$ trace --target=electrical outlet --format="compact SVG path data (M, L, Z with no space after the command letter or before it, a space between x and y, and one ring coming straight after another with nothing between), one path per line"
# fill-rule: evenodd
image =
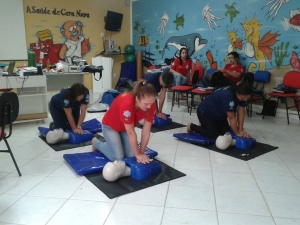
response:
M103 38L104 37L104 33L102 31L101 33L101 37Z

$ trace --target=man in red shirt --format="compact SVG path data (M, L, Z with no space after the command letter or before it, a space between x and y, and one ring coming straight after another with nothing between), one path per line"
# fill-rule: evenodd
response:
M228 64L223 68L218 68L218 72L221 72L223 75L223 79L222 79L220 84L219 85L220 87L225 86L236 84L240 81L242 76L244 72L244 66L238 63L239 59L239 54L236 52L231 52L227 55L229 56L230 63ZM205 76L202 78L202 82L205 87L210 86L210 83L211 75L207 75L209 76Z
M96 138L92 139L93 151L97 150L104 154L110 161L121 160L125 157L136 157L139 163L149 163L151 160L144 153L148 143L150 135L151 126L153 122L156 106L155 102L157 94L156 90L153 85L149 84L144 80L139 80L134 86L134 88L131 93L122 93L115 99L109 109L104 116L102 123L102 130L106 143L102 142ZM134 128L141 119L145 119L142 131L140 148L138 145L136 132Z

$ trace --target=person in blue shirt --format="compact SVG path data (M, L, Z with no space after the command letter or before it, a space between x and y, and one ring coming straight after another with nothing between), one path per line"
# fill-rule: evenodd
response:
M173 83L174 79L173 73L169 71L165 72L151 73L148 73L142 78L148 82L149 83L153 85L158 93L161 92L160 94L159 101L159 105L157 106L156 115L157 117L161 118L166 119L166 116L162 112L163 107L166 95L167 89Z
M249 99L251 97L252 89L247 82L241 82L236 85L224 87L217 90L210 95L203 101L199 105L197 109L197 116L199 120L200 124L198 125L191 123L188 124L187 129L188 133L192 132L196 132L205 137L212 139L217 139L218 136L223 135L228 132L230 132L230 127L235 134L235 135L245 137L251 137L248 133L244 131L243 127L244 123L244 116L245 110L244 110L246 103Z
M89 104L89 91L83 84L77 83L68 88L64 88L58 94L54 95L51 99L49 107L50 109L50 113L53 119L53 123L49 125L51 129L60 129L67 130L67 129L71 130L75 133L82 134L84 133L81 127L85 117L88 104Z

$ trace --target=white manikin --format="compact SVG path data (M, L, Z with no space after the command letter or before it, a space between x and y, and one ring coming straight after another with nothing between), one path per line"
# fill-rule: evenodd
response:
M232 139L232 137L230 133L226 133L222 136L219 136L216 140L216 147L220 150L225 150L230 146L232 146L236 144L236 140L234 139Z
M47 143L52 144L54 144L58 142L63 140L67 140L69 138L69 134L63 131L63 129L56 129L52 131L49 131L46 136Z
M131 168L126 166L125 162L123 161L117 161L117 160L113 162L109 162L104 166L102 174L103 174L104 179L111 182L115 181L121 177L128 176L130 176L131 172Z

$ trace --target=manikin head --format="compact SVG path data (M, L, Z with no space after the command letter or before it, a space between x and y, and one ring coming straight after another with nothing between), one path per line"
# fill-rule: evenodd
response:
M60 141L65 140L69 138L69 134L63 131L63 129L59 128L61 129L56 129L52 131L49 131L46 136L46 139L47 143L52 144L54 144Z
M220 150L225 150L230 146L235 145L235 141L232 137L230 133L225 133L223 136L219 136L216 140L216 147Z
M113 162L109 162L104 166L102 174L103 174L104 179L111 182L115 181L121 177L126 176L130 176L131 169L128 167L126 165L124 161L117 161L117 160Z

